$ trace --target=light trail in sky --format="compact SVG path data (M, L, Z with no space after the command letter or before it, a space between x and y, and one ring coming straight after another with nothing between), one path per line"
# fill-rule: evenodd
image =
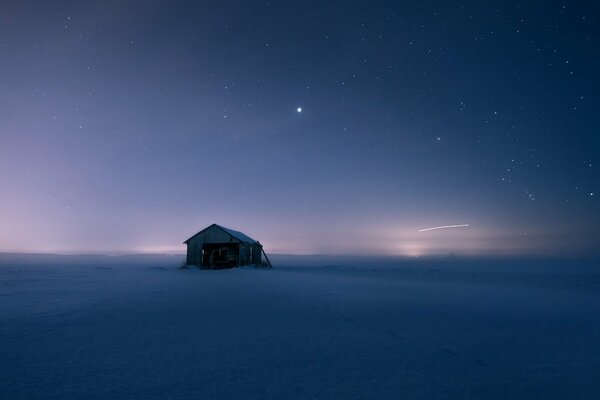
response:
M426 228L418 230L418 232L423 232L432 230L436 230L450 228L468 227L471 225L469 224L456 224L456 225L436 226L437 227Z

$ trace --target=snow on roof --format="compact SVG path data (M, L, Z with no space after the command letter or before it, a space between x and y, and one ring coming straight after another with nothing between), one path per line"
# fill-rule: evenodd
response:
M224 226L216 225L234 237L242 242L251 243L255 244L258 242L241 232L227 228L223 227Z
M213 224L208 227L200 231L185 241L184 244L186 244L192 239L198 235L212 227L216 227L221 229L233 237L242 242L246 243L259 244L259 242L253 239L241 232L232 229L226 228L217 224Z

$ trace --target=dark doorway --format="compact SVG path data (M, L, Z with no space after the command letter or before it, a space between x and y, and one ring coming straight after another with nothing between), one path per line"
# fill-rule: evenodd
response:
M213 269L220 269L237 267L239 264L239 250L240 246L239 243L209 243L203 244L202 251L203 255L202 264L202 268Z

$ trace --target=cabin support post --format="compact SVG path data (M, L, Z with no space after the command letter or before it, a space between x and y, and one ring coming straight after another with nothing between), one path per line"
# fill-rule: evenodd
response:
M261 244L261 249L262 253L264 256L267 262L268 267L272 268L272 265L262 246ZM259 244L261 243L259 242L258 242Z

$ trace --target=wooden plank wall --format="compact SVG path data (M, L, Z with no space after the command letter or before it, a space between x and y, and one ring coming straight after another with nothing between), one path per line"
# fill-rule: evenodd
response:
M216 243L239 242L237 239L232 237L228 233L217 227L210 227L210 228L198 235L188 242L187 257L187 265L202 265L202 248L204 243ZM262 260L262 246L259 244L241 243L239 257L239 265L257 264L261 264Z
M238 240L232 237L226 232L215 226L213 226L191 239L188 243L187 256L186 261L187 265L202 265L202 247L204 243L215 243L238 242Z

